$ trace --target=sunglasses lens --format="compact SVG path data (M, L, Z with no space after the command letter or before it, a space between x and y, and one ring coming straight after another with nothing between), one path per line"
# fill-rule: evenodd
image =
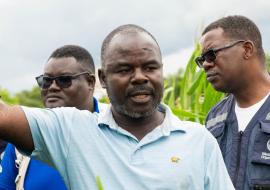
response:
M51 85L53 80L51 78L44 76L40 76L36 78L38 84L40 88L45 89L46 89Z
M70 76L60 76L55 79L56 80L56 84L61 88L67 88L71 86L72 84L72 77Z
M198 67L202 68L203 66L203 62L205 61L203 57L201 56L200 56L196 58L195 61L198 66Z
M216 56L214 50L210 50L204 54L204 58L206 62L207 61L209 63L213 62L216 58Z
M39 87L41 88L43 83L43 77L41 76L37 77L36 76L36 80Z
M44 76L42 77L41 78L41 83L40 87L43 89L45 89L49 88L53 81L54 80L49 77Z

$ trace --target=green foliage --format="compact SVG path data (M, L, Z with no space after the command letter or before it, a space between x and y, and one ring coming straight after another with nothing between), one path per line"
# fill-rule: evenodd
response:
M103 187L99 176L97 176L96 179L98 190L103 190Z
M98 99L99 102L109 104L110 103L109 99L107 95L105 95Z
M42 102L40 93L40 89L37 85L30 90L23 90L23 91L16 94L16 98L18 99L20 105L28 106L33 107L44 107Z
M13 105L18 104L19 102L19 100L15 97L12 96L6 89L0 88L0 92L1 100L8 104Z
M270 55L268 54L266 54L266 66L269 73L270 73Z
M203 70L198 68L194 60L201 53L201 49L198 43L190 59L182 76L181 73L183 72L178 72L176 76L171 76L164 81L165 88L163 102L170 106L172 110L180 119L185 120L189 120L204 123L205 118L209 110L213 106L224 97L224 94L219 92L215 91L209 82L207 81L206 76Z
M43 107L43 104L40 95L40 88L38 87L34 87L30 90L23 90L23 91L18 93L15 95L11 95L6 89L0 88L0 92L1 100L8 104L13 105L21 105L33 107Z

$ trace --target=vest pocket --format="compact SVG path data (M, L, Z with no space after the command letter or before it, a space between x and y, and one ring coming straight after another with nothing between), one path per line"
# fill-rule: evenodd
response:
M254 143L251 154L251 163L247 170L248 174L249 172L250 187L255 190L270 190L270 129L270 123L261 122L260 121L259 126L255 126L256 134L255 133Z
M260 122L260 126L256 136L255 138L253 151L252 158L252 163L259 164L263 164L268 165L269 168L270 166L270 123L268 123Z

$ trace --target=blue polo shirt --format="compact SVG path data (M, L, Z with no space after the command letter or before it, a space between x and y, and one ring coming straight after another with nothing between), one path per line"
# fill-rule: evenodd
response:
M25 179L24 186L25 190L65 190L67 189L61 176L55 169L40 161L35 159L31 159L28 168ZM16 186L15 181L16 177L18 174L18 169L15 164L15 160L17 159L14 145L8 144L7 148L5 149L5 153L2 161L0 167L0 190L16 190ZM98 101L94 98L94 111L99 112Z
M170 190L182 189L189 190L230 190L234 189L229 177L220 152L217 142L205 128L197 123L180 121L176 116L174 116L168 107L163 105L162 108L166 115L163 123L150 132L140 141L134 136L127 131L117 125L113 118L110 107L98 116L97 114L70 108L40 109L23 108L29 123L34 141L35 149L31 155L46 162L55 167L61 174L68 188L72 190L98 189L96 181L97 176L101 181L105 190L127 190L163 189Z
M64 182L58 172L54 169L46 164L45 164L38 160L32 159L31 158L26 175L25 182L24 184L25 190L64 190L68 189L65 186ZM0 190L16 190L16 186L15 181L16 177L18 174L18 169L15 165L16 156L15 152L15 148L12 144L8 144L7 148L6 148L4 157L2 163L1 162L2 167L2 171L0 174Z

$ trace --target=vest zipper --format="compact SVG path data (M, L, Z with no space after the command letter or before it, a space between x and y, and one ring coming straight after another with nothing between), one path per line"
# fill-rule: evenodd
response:
M237 150L237 161L236 170L233 182L234 182L234 185L236 188L238 179L240 166L241 152L241 145L242 137L244 132L242 131L240 131L239 134L239 140Z

